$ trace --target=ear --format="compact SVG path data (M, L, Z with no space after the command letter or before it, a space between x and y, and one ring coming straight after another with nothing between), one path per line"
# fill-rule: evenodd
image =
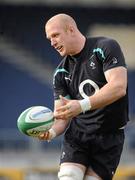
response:
M75 28L72 26L70 26L70 31L73 35L75 31Z
M75 30L73 26L71 25L68 26L68 31L72 34L74 34Z

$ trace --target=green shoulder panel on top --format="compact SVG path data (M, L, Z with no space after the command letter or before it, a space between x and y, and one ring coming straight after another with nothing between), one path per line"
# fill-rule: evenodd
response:
M69 72L63 68L60 68L56 69L56 70L53 77L53 84L55 80L55 77L57 74L63 72L61 73L65 73L69 74Z
M95 48L97 49L93 49L93 53L95 53L95 52L100 54L103 61L105 60L105 56L103 50L100 48Z
M61 69L56 69L55 73L54 74L54 78L57 74L57 73L61 72L70 73L68 71L63 68L59 68Z

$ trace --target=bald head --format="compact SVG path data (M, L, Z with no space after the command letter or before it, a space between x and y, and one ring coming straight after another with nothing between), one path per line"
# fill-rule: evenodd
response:
M82 48L84 46L85 38L81 33L77 27L77 25L74 19L70 16L66 14L58 14L49 19L45 25L45 31L47 39L49 39L51 43L52 46L59 52L61 56L70 55L72 55L78 53Z
M45 27L48 25L53 23L56 22L63 26L63 27L72 26L77 28L77 25L74 19L70 16L66 14L61 14L63 13L59 14L58 14L54 16L48 20Z

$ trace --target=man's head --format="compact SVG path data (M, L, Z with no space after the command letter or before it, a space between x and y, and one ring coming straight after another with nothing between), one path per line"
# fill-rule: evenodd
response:
M49 19L45 25L45 32L48 40L49 39L50 41L52 46L59 52L61 56L69 55L73 55L79 53L83 47L84 45L85 39L78 29L76 23L72 17L66 14L58 14Z

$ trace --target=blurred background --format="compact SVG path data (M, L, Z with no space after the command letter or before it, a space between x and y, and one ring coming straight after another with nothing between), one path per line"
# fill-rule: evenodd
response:
M50 17L58 13L67 13L74 17L81 32L88 36L108 36L114 38L119 42L124 53L128 68L129 98L129 105L130 121L126 129L126 140L119 168L114 179L117 180L135 180L135 54L135 0L0 0L0 104L0 180L57 180L57 171L59 163L60 149L62 136L57 138L49 143L45 142L41 142L36 139L25 136L20 133L17 128L17 119L21 112L27 108L34 105L42 105L53 109L53 98L52 79L54 71L61 59L57 53L50 45L44 34L44 24Z

